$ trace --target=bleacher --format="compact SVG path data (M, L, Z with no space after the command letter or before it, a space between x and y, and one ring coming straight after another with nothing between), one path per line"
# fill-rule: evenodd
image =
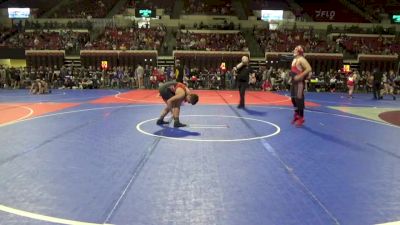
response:
M210 30L194 31L189 30L179 32L176 37L177 45L177 50L187 50L210 51L247 51L248 49L246 42L242 34L238 31L214 31Z
M92 41L91 45L85 47L85 49L98 50L159 50L161 47L164 40L165 34L165 30L161 27L147 29L145 28L136 28L138 29L130 28L106 28L103 34L99 36L97 40Z
M117 2L119 0L95 0L97 1L89 0L72 0L55 12L51 17L54 18L104 18L107 14Z
M234 11L232 5L232 1L212 0L184 0L184 4L185 14L197 14L218 15L233 15Z
M291 21L276 25L277 30L268 28L268 23L257 20L253 14L246 20L240 20L235 14L237 6L231 1L183 0L185 12L181 19L175 20L161 14L159 19L147 21L132 21L130 16L126 18L121 14L109 19L104 17L119 0L100 0L95 2L86 0L71 0L54 12L52 19L37 19L32 18L20 27L8 25L0 27L1 32L0 47L7 50L0 55L5 55L14 49L27 50L25 56L28 67L36 68L66 65L67 58L73 57L78 66L98 68L102 61L107 61L109 68L134 66L139 63L156 66L161 52L166 53L163 57L170 61L162 66L171 66L174 58L180 58L185 66L192 68L208 68L213 72L223 61L230 68L239 60L241 55L249 55L251 59L255 48L265 54L264 58L253 59L252 64L257 68L266 62L267 66L282 67L287 66L282 57L291 54L294 47L300 44L304 46L307 58L316 72L324 73L328 70L339 70L345 61L351 60L357 63L359 67L368 70L377 66L384 70L397 67L400 44L399 31L384 24L369 24L367 19L353 11L348 9L338 2L331 0L324 2L296 0L304 12L311 16L314 21L307 22ZM253 0L244 2L250 10L271 9L281 9L289 11L293 8L290 2ZM171 1L149 1L126 1L126 7L146 7L154 9L175 7ZM358 23L363 23L358 27L357 36L346 30L345 25L337 22L348 22L349 26L356 27ZM44 6L42 1L37 1L35 6L46 11L57 6L60 2ZM319 23L315 21L328 22L333 26L340 26L345 31L338 35L324 23ZM149 27L138 28L140 22L147 23ZM31 1L14 1L20 4L27 4ZM391 29L392 34L381 34ZM175 49L172 53L163 49ZM0 4L9 4L13 1L7 1ZM381 25L383 29L375 29Z
M333 43L327 40L326 36L321 36L316 34L311 30L290 30L276 31L272 31L265 29L255 30L254 34L261 48L265 50L265 52L290 52L295 46L299 45L303 45L307 52L322 53L331 53L335 52L335 48L333 48Z

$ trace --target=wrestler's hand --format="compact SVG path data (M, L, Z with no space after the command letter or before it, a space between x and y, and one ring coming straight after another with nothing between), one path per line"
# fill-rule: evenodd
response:
M294 78L294 81L298 81L301 80L301 76L299 75L295 75L297 76L294 76L293 80Z

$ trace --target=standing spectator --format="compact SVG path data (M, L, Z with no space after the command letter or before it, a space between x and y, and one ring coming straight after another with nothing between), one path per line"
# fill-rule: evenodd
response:
M6 86L6 71L4 67L0 65L0 88L5 88Z
M266 91L268 87L269 89L270 84L270 80L271 74L273 69L271 65L267 71L266 66L262 66L261 69L262 84L261 87L262 85L262 90L265 91Z
M14 69L12 76L13 76L12 78L14 81L13 85L13 89L19 89L21 85L21 77L20 70L18 69Z
M181 66L180 61L179 59L176 59L175 64L174 73L175 71L175 79L178 83L179 82L183 83L184 71L183 67Z
M157 69L158 68L154 67L151 73L149 80L149 86L150 84L149 88L152 89L153 89L157 88L158 84L158 78L159 74Z
M348 94L348 98L353 98L353 92L355 87L357 76L355 72L350 72L348 75L347 80Z
M135 77L135 72L133 68L131 67L129 67L129 78L130 82L129 83L129 87L131 88L135 87L136 78Z
M143 88L143 81L144 73L144 69L141 65L140 63L139 63L135 71L135 77L138 82L138 88Z
M367 93L371 92L373 89L374 82L374 78L372 74L371 75L370 71L366 71L366 89Z
M382 96L383 98L383 95L387 95L390 94L392 96L393 100L396 100L396 97L394 93L395 79L396 76L395 75L394 70L390 70L388 75L386 72L383 77L383 81L384 87Z
M380 95L381 85L383 74L379 69L380 68L375 68L373 71L373 91L374 99L378 100L383 98Z
M225 74L226 83L226 87L230 89L234 88L233 87L234 80L231 71L227 70Z
M144 87L147 89L151 88L150 87L150 77L152 73L152 66L150 66L146 64L145 66L144 75Z
M330 92L335 92L336 90L337 81L339 77L338 73L334 73L330 74L329 84L329 88Z

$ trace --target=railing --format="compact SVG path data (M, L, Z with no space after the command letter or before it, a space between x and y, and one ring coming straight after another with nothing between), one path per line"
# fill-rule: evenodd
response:
M397 54L393 55L373 55L359 54L358 56L358 60L360 64L360 70L363 71L367 71L367 70L371 71L376 68L378 68L382 71L387 71L391 70L398 71L399 61L400 63L399 57Z
M182 65L184 65L190 68L196 67L201 68L205 67L208 68L220 68L221 63L225 63L225 66L229 69L231 68L241 61L241 56L246 56L250 57L250 51L236 51L232 52L228 51L193 51L177 50L173 52L173 56L180 59L182 61Z
M102 65L102 61L106 61L108 67L114 67L118 66L129 67L133 67L139 64L144 65L148 65L157 66L157 60L158 54L156 50L128 50L124 51L116 50L82 50L80 53L82 65L86 67L90 66L98 68Z
M26 50L25 53L26 57L26 61L27 67L32 67L36 68L41 67L52 67L57 66L57 68L61 68L61 67L64 63L65 51L61 50Z
M86 67L92 66L97 68L101 66L103 61L107 61L107 66L112 68L117 66L130 67L135 67L137 64L157 66L158 53L154 50L129 50L125 51L115 50L81 50L80 57L83 66ZM245 51L239 52L213 51L188 51L178 50L173 52L173 57L180 59L183 65L189 68L219 68L223 62L226 68L230 69L241 61L241 57L245 55L250 57L250 52ZM26 50L25 53L28 67L38 67L42 66L47 67L61 67L64 63L65 51L61 50ZM334 70L337 71L343 67L343 54L327 53L305 53L305 57L309 62L315 72ZM360 70L371 70L375 68L379 68L385 71L392 69L398 71L399 57L397 54L393 55L371 55L359 54L356 63L360 63ZM267 66L289 68L292 58L292 52L267 52L265 55L265 61Z

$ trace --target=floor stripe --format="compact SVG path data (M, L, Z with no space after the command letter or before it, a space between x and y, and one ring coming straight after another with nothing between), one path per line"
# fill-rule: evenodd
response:
M273 156L277 159L284 168L301 187L309 197L319 205L322 210L326 213L335 225L340 225L340 223L336 217L327 208L319 199L305 184L295 173L292 167L291 167L283 160L272 146L265 140L261 140L261 142L264 148Z
M0 211L7 212L11 214L18 215L24 217L33 219L38 220L54 223L70 225L108 225L106 224L90 223L64 219L54 217L46 216L29 212L16 209L12 208L2 205L0 205Z
M214 129L229 128L229 126L227 125L215 125L199 124L189 124L188 127L193 128L199 128L210 129Z
M161 139L162 138L155 138L153 142L148 148L148 149L143 155L137 166L134 168L133 173L129 181L123 190L118 199L111 210L108 214L104 222L105 223L107 223L112 217L122 201L123 201L127 192L141 172L146 163L155 150Z
M387 223L377 224L375 225L400 225L400 221L396 221L398 222L391 222Z
M279 126L273 123L266 121L253 118L237 116L215 115L184 115L180 117L202 117L203 119L206 117L213 117L232 118L241 119L249 129L253 131L254 135L258 135L246 121L247 120L255 121L273 126L276 130L275 132L267 135L262 136L258 136L250 138L227 139L202 139L186 138L182 138L166 136L156 134L145 131L141 128L142 125L149 122L154 121L155 121L159 118L155 118L147 120L141 122L136 125L136 129L143 134L155 137L159 137L167 139L186 141L205 142L235 142L248 141L268 138L276 135L280 133L281 130Z

